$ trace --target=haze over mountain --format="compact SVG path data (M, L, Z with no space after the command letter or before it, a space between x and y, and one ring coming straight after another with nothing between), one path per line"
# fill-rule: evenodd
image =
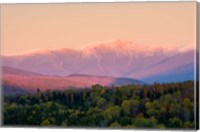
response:
M14 68L20 69L38 74L53 76L68 76L72 74L77 74L99 76L120 77L127 78L131 78L141 80L145 82L151 83L156 81L161 82L192 80L194 79L194 49L190 46L176 47L172 47L162 46L158 47L148 46L136 44L130 41L117 39L115 40L96 43L97 44L77 49L65 49L51 50L39 51L24 53L19 55L11 56L3 56L3 65Z
M83 88L89 88L93 86L93 85L100 84L100 85L112 87L113 86L119 86L133 84L139 85L144 84L143 82L138 80L127 78L120 78L104 76L81 75L73 74L74 75L64 76L50 76L37 74L22 70L8 67L3 66L5 67L1 68L3 69L3 76L2 81L4 88L4 94L13 94L30 92L34 91L38 88L43 91L48 90L63 90L71 88L76 88L74 89Z

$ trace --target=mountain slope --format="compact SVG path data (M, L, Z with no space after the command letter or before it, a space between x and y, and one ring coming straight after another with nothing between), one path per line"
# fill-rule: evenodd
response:
M2 73L7 75L11 75L26 76L38 76L41 74L38 74L31 72L26 71L19 69L8 67L7 66L3 66L2 69Z

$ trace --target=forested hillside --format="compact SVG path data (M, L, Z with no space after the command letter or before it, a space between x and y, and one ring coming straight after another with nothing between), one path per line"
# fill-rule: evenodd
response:
M195 128L194 113L194 81L185 81L187 82L173 83L164 83L162 84L156 83L152 85L129 85L117 87L104 87L100 85L94 85L90 88L86 89L71 89L63 91L49 91L41 92L39 87L34 94L29 94L10 96L5 96L4 98L3 117L4 125L18 125L23 126L27 125L36 126L52 126L75 127L103 127L120 128L118 127L127 128L163 128L161 129L170 128Z

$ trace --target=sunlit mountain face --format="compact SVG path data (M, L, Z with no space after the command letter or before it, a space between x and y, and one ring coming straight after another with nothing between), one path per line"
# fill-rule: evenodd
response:
M176 47L141 45L130 41L124 40L116 39L111 41L100 42L90 46L78 49L65 49L51 50L39 51L24 53L19 55L11 56L3 56L3 65L9 67L23 70L27 71L31 73L50 76L58 76L81 75L100 76L104 76L120 78L129 78L139 80L147 83L160 82L166 82L190 80L194 80L194 71L195 55L194 49L189 46Z

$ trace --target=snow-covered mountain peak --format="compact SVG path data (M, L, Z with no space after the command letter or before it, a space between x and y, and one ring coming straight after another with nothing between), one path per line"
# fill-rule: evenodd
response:
M194 45L189 44L191 45L177 46L172 46L162 45L156 46L151 44L151 45L138 44L132 41L127 40L123 39L116 38L105 41L102 41L87 45L87 46L80 48L70 48L54 49L50 49L34 50L25 52L14 56L19 56L23 57L28 56L49 55L55 53L67 53L65 54L72 53L80 52L84 55L88 56L92 54L96 54L96 52L104 52L109 53L107 52L122 53L130 52L133 53L140 53L148 55L151 55L155 53L160 52L165 53L186 52L190 50L194 49Z

